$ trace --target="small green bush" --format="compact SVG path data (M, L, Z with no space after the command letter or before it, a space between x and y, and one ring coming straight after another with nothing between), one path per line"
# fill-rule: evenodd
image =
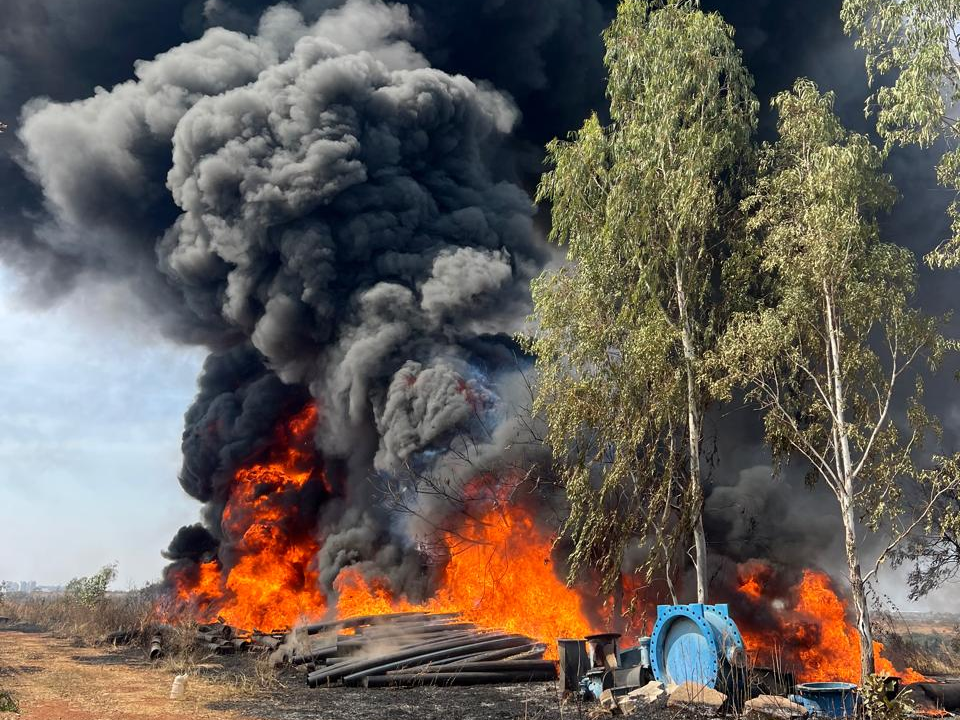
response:
M18 704L10 692L6 691L0 690L0 712L6 712L19 713L20 709Z
M888 691L889 687L889 680L886 676L874 674L870 676L866 683L860 688L861 707L863 716L868 720L908 720L913 714L915 707L910 697L911 690L903 690L891 698Z
M117 574L117 565L116 563L102 567L95 575L75 578L68 582L65 588L65 593L67 597L84 606L91 607L101 603L105 597L108 584L114 580Z

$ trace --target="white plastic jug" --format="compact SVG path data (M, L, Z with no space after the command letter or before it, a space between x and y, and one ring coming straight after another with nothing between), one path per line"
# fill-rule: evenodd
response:
M171 688L170 699L175 700L179 700L184 698L186 692L187 680L187 674L180 674L175 677Z

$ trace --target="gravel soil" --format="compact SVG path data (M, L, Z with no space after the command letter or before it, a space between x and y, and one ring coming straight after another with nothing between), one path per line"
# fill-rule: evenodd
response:
M596 704L579 705L574 701L563 702L556 683L532 683L500 686L399 688L373 689L333 687L309 689L302 674L286 668L266 686L258 684L254 660L248 655L208 658L189 679L185 699L177 701L168 699L175 669L147 661L142 648L83 647L28 626L0 626L0 690L10 691L21 707L20 718L38 720L184 720L188 718L242 720L568 720L607 717Z

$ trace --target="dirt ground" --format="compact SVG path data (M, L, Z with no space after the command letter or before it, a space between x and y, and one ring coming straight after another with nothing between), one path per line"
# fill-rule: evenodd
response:
M144 718L175 720L216 718L242 720L564 720L589 717L588 709L569 704L561 706L555 682L499 686L452 688L379 689L344 688L308 689L301 676L291 672L280 677L278 688L252 689L239 679L249 658L220 658L200 676L189 677L186 699L175 701L168 699L174 672L150 664L139 649L84 648L29 627L0 627L0 690L10 691L18 702L23 720L137 720Z

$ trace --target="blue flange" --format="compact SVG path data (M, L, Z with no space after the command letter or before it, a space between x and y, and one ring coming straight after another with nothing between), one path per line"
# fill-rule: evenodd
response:
M741 663L744 653L744 644L738 628L730 618L726 604L706 605L697 603L686 605L660 605L657 610L657 619L652 632L650 645L651 665L655 678L664 684L692 682L715 688L730 676L722 671Z

